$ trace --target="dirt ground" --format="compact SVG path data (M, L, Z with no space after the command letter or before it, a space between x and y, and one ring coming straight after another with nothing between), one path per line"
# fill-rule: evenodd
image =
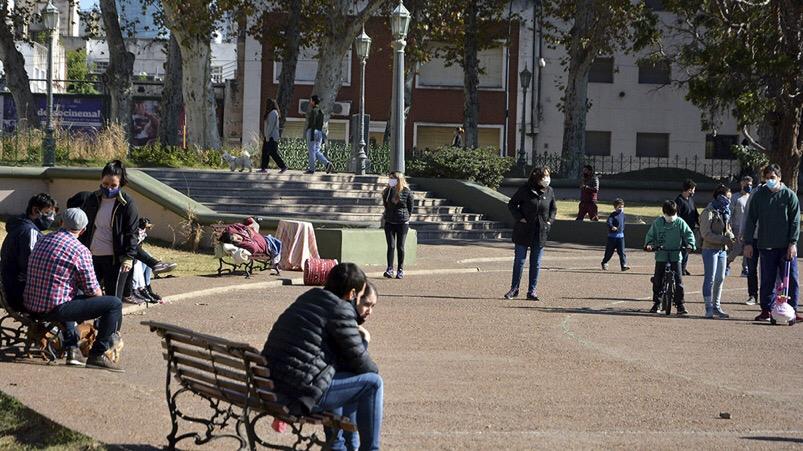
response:
M510 284L510 247L434 246L422 252L420 266L402 281L375 278L381 299L366 327L373 333L370 348L385 381L385 415L382 432L383 450L490 450L626 448L631 449L735 448L750 449L800 448L803 443L803 367L800 357L802 326L776 327L751 322L758 308L744 305L746 280L737 276L726 279L723 307L733 316L730 320L703 320L701 258L693 255L686 286L689 318L648 315L652 256L631 250L631 272L600 271L601 250L564 246L546 249L539 287L540 302L501 299ZM164 399L165 367L158 338L138 322L155 319L261 347L275 317L306 288L299 286L256 287L190 297L126 316L124 322L124 374L30 363L0 363L0 389L58 422L107 443L131 449L153 449L164 446L170 423ZM244 281L237 277L203 283L190 278L161 281L161 290L171 295ZM235 449L233 442L221 441L201 448L185 443L190 449ZM434 273L435 269L456 269L456 274ZM271 280L268 275L258 275L254 284ZM719 418L726 411L732 419Z

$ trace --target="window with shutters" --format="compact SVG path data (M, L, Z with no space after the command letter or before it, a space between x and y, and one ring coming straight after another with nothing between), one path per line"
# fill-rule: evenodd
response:
M606 156L611 156L611 132L607 131L585 131L585 155Z
M313 85L317 71L318 65L317 49L308 47L300 49L295 76L295 85ZM343 86L351 86L351 50L349 50L342 60ZM273 83L278 83L282 67L281 61L276 60L274 64Z
M636 156L641 157L656 157L669 158L669 134L665 133L637 133L636 152Z
M423 88L457 88L462 89L464 85L464 71L458 63L447 67L445 59L436 57L419 67L415 86ZM505 47L497 47L480 51L478 55L479 63L482 71L479 75L479 88L489 90L504 89L504 63Z
M594 83L614 83L614 61L613 57L596 57L592 65L589 74L589 82Z
M646 61L641 61L638 63L639 73L639 84L671 84L671 68L668 61L660 61L656 62Z
M451 145L454 138L455 128L460 125L432 125L415 123L415 132L414 147L419 150L432 149ZM492 147L499 148L501 143L502 130L501 126L484 126L480 125L478 129L478 141L479 147Z

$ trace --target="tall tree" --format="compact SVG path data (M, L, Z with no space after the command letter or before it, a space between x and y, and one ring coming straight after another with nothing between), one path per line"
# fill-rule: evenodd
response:
M104 26L105 36L109 51L109 65L105 73L111 101L110 110L111 121L117 123L125 130L126 136L129 136L131 123L133 87L133 71L135 55L127 49L123 36L116 0L100 0L99 4Z
M741 129L756 147L764 151L771 161L780 165L785 183L796 190L803 143L803 135L800 130L803 113L803 3L799 0L664 0L667 8L682 20L664 25L664 33L681 44L664 47L663 54L670 57L684 68L685 76L679 83L688 87L688 99L703 110L704 126L716 129L718 118L726 114L735 114ZM753 136L750 129L759 129L759 137Z
M590 106L588 100L588 76L595 58L612 54L618 51L640 50L654 39L655 15L649 14L644 3L627 0L544 0L542 4L545 34L551 44L565 47L567 55L561 63L567 72L561 106L564 115L562 154L567 163L562 170L566 176L579 177L582 157L585 151L586 116Z
M165 46L165 51L167 56L165 66L165 75L161 101L161 109L162 115L159 130L159 141L164 146L175 146L179 144L179 122L183 101L182 78L182 68L180 48L175 37L171 35Z
M0 60L3 64L7 87L11 93L16 108L18 121L16 126L20 129L24 129L30 126L37 127L39 123L33 96L30 86L30 80L26 71L24 57L16 47L15 39L28 40L28 36L15 36L15 30L22 29L30 22L33 15L29 5L20 3L14 6L9 5L8 0L0 0Z
M301 26L302 22L302 0L285 0L287 11L284 26L279 28L281 32L280 36L282 44L274 46L276 50L275 56L282 61L277 97L277 101L280 111L280 128L284 128L285 123L290 104L294 97L295 76L302 40Z

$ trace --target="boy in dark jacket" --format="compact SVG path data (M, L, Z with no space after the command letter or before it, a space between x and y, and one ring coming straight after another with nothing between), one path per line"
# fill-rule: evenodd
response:
M624 242L625 215L624 212L624 202L620 197L613 202L614 210L609 216L607 222L608 231L608 236L605 253L601 265L603 270L608 270L608 263L612 257L615 250L618 254L622 271L626 271L630 269L626 262L626 258Z
M696 190L696 183L689 179L684 182L682 189L684 190L677 197L675 201L677 208L677 216L682 219L693 231L699 227L699 215L693 198ZM689 254L688 250L682 250L682 267L683 275L691 275L687 269Z
M324 289L315 288L303 294L278 317L270 332L262 353L266 357L280 402L288 406L291 414L296 415L339 409L351 405L357 405L357 423L363 450L379 450L383 402L383 380L378 374L378 368L368 353L358 326L357 315L353 300L361 298L364 293L367 279L363 271L351 263L341 263L331 270Z

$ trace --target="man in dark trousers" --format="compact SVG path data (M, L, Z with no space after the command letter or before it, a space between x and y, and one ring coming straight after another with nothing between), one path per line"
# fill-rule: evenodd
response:
M339 410L346 406L356 406L357 420L361 451L379 450L383 405L383 380L378 374L378 368L368 353L358 326L358 313L354 306L355 300L362 298L366 288L367 279L363 271L353 263L341 263L331 270L324 289L315 288L303 294L278 317L270 332L262 353L266 358L280 403L287 405L292 415L304 415L316 412Z
M683 191L679 194L675 200L677 207L677 215L686 222L691 229L696 232L699 226L699 214L697 210L693 199L696 188L696 183L689 178L683 184ZM682 267L683 275L691 275L687 268L689 255L687 250L682 250Z
M595 174L592 166L586 164L583 168L583 177L580 186L580 201L578 214L575 220L582 221L588 214L590 221L598 221L598 204L597 206L599 187L599 179Z
M745 244L743 252L745 257L750 259L756 251L760 253L760 296L761 314L756 317L755 321L770 321L774 286L778 276L784 277L785 265L790 262L789 293L789 304L797 311L799 290L797 256L797 243L800 231L800 210L797 194L781 182L781 171L779 165L771 164L763 170L764 183L751 197L746 219L744 235ZM797 315L796 320L800 322L803 318ZM753 234L758 224L758 233Z

